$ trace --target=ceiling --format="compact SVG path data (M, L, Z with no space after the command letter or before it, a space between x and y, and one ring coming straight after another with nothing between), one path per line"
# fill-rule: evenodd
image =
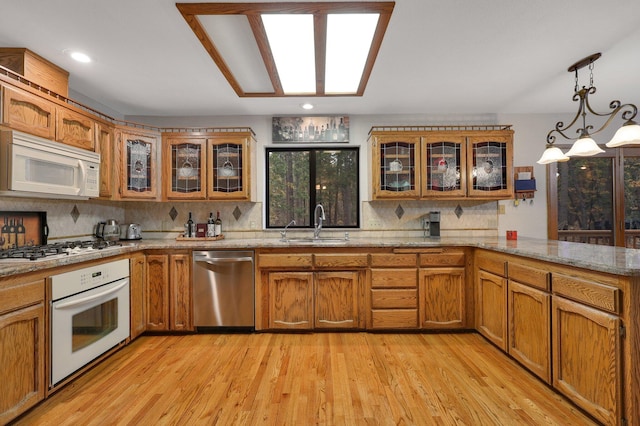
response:
M61 2L34 0L0 0L2 23L0 27L0 46L27 48L70 72L70 87L73 92L92 99L124 116L195 116L313 114L465 114L573 112L578 108L572 100L574 76L566 70L571 64L595 52L602 52L602 57L595 63L594 84L598 90L591 98L594 108L602 112L607 111L609 100L618 99L625 103L640 104L640 2L636 0L523 0L397 0L388 28L363 97L291 98L240 98L233 90L171 0L66 0ZM66 49L80 49L93 56L94 63L76 64L62 52ZM302 110L299 105L308 100L317 106L311 113ZM580 85L588 85L588 70L580 72Z

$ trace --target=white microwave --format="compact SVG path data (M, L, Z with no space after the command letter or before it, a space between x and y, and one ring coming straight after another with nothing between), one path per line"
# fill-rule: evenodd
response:
M6 130L0 132L0 195L13 196L55 198L85 199L99 196L99 178L100 154L87 150L76 148L18 131Z

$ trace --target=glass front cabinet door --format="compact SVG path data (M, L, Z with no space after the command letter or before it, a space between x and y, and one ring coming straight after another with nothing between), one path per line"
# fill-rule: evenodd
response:
M205 168L206 138L167 138L163 144L164 151L163 156L163 178L165 195L167 199L206 199L205 178Z
M159 135L155 135L122 131L120 129L119 134L119 144L120 166L119 174L120 182L119 194L121 198L155 199L158 193L157 182L157 166L156 147L159 139Z
M513 156L512 135L511 131L488 133L481 136L468 136L468 164L468 196L479 198L485 197L494 199L499 198L509 198L513 196L513 167L512 160Z
M208 139L208 199L217 199L249 200L251 196L250 191L249 184L250 174L249 153L248 155L250 138L237 136L227 137L220 136Z
M467 188L466 157L466 137L459 135L435 133L422 137L422 188L421 195L426 198L458 198L466 196Z
M419 184L420 180L419 156L420 138L411 136L373 136L373 142L372 146L373 154L372 168L373 188L372 199L390 199L397 198L401 199L414 198L419 198L420 194Z

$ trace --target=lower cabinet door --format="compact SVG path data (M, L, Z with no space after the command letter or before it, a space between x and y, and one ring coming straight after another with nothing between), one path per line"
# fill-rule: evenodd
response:
M311 329L313 326L312 304L313 292L313 272L270 272L269 277L269 328L274 329Z
M347 271L345 272L317 272L315 276L315 295L314 299L315 303L315 328L359 328L361 324L359 312L360 288L361 288L360 279L361 274L355 271Z
M551 295L545 292L509 279L508 288L508 328L509 332L508 351L510 355L543 380L550 384L551 380Z
M552 307L553 363L553 386L579 406L605 425L623 424L621 417L621 358L620 317L603 312L557 296L553 296Z
M482 335L499 347L504 351L507 351L507 330L506 321L507 317L506 313L507 305L507 279L483 270L479 270L477 276L476 311L476 324L477 328Z
M5 424L35 405L44 398L46 383L44 369L45 352L44 337L44 304L39 304L20 309L5 315L0 315L0 380L0 424Z
M420 323L422 328L431 329L458 329L466 326L465 315L465 269L461 267L428 268L420 270Z

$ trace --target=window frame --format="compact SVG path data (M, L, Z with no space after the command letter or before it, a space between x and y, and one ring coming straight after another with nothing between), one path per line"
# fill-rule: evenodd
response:
M356 212L356 221L355 225L323 225L324 229L361 229L360 204L360 146L323 146L319 147L311 146L281 147L283 146L265 146L265 229L282 229L285 225L274 225L270 224L270 189L269 168L270 152L309 152L309 206L316 206L317 204L315 183L317 178L316 173L316 160L318 151L350 151L354 153L356 160L356 186L357 200L355 204ZM314 208L309 208L309 225L291 225L288 229L314 229Z

